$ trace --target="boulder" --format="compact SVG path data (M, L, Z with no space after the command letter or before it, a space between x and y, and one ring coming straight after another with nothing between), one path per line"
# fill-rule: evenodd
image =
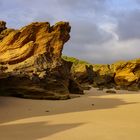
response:
M116 94L115 93L117 92L114 90L107 90L106 93Z
M70 70L72 64L68 62L61 59L61 56L64 44L68 41L70 37L69 33L71 28L68 22L59 22L52 26L47 22L34 22L18 30L9 30L4 27L2 31L4 36L1 38L0 43L0 94L18 96L26 98L45 99L68 99L71 87L69 86L71 77ZM77 92L83 93L77 84ZM2 24L0 21L0 29L2 29Z

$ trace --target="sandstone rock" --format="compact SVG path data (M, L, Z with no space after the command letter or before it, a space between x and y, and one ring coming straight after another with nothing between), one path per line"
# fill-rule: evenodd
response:
M140 87L140 59L134 59L136 60L126 61L119 61L115 63L108 65L99 65L95 64L93 65L93 69L96 74L94 78L94 86L96 87L113 88L120 89L131 90L135 90L135 91L139 89Z
M93 86L98 87L111 88L113 86L114 82L114 71L109 67L111 66L107 64L101 65L103 64L94 64L93 66L93 70L95 74L94 75L93 82Z
M64 43L68 41L70 37L69 33L70 31L70 27L68 22L59 22L52 27L48 22L35 22L28 25L18 30L9 30L4 27L5 23L0 22L0 26L1 32L3 36L0 42L0 79L1 95L3 92L5 96L5 94L27 98L48 99L69 99L69 92L72 88L69 86L71 77L70 72L71 66L72 64L68 62L61 59L61 56ZM77 86L77 91L82 93L81 89Z
M81 84L92 84L93 82L93 78L94 74L92 65L84 61L71 57L63 56L63 59L69 62L72 62L71 73L75 80L79 82Z
M124 86L129 86L133 84L134 83L139 83L140 75L140 59L136 59L136 60L129 61L127 62L123 62L114 64L115 66L115 77L114 79L117 85Z
M93 77L94 75L92 65L79 64L73 69L72 73L74 77L78 82L82 84L87 83L92 84L93 82Z
M69 89L70 93L77 94L83 94L83 90L81 86L77 81L72 78L71 80L70 78L69 85Z
M106 64L107 65L95 64L91 64L72 57L63 56L63 59L69 62L72 62L73 64L71 69L71 73L76 81L77 81L82 85L83 89L87 89L88 86L88 90L89 89L88 85L91 84L95 87L104 88L111 88L113 87L115 83L114 82L114 74L115 74L112 67L111 66Z
M140 89L140 59L137 59L129 61L119 61L115 63L108 65L110 64L90 64L84 61L79 60L75 58L65 56L64 59L64 60L69 61L73 63L72 65L71 72L75 80L76 79L80 84L84 85L85 84L93 83L93 87L95 87L101 89L107 88L108 89L112 88L130 90L135 90L135 91Z
M4 29L4 30L0 32L0 41L5 37L11 32L15 30L13 29Z
M0 32L6 29L6 22L4 21L0 21Z

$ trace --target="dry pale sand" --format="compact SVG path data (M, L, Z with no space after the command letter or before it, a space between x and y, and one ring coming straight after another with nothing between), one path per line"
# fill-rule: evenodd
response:
M0 97L0 140L140 140L140 93L134 91L131 95L132 92L120 91L116 91L121 94L105 94L105 92L94 90L96 89L91 89L87 94L78 98L74 98L69 100L61 101L36 100L22 99L10 97Z

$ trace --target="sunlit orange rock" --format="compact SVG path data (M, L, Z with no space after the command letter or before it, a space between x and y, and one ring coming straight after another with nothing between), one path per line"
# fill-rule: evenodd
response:
M26 98L30 98L53 99L65 99L69 98L69 85L69 81L71 78L70 72L71 63L65 61L61 59L62 50L63 50L64 43L68 41L70 37L69 33L71 28L68 22L59 22L52 27L48 22L35 22L28 25L18 30L10 29L8 30L5 26L6 22L0 22L0 28L1 30L0 35L2 36L0 39L0 85L2 92L12 95L25 97Z

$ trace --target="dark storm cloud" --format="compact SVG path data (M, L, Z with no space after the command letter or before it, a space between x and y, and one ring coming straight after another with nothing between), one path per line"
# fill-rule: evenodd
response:
M136 2L140 4L140 0L135 0Z
M77 22L73 22L71 23L73 28L72 27L71 39L73 42L74 43L78 45L79 44L83 45L94 44L101 44L110 39L111 39L112 35L106 32L102 29L95 23L94 23L91 21L75 21Z
M71 31L71 38L69 42L65 45L63 53L72 56L77 57L81 59L84 59L91 62L100 62L100 63L107 60L108 61L106 58L103 58L104 55L102 55L106 52L107 56L109 52L102 46L104 43L109 41L112 40L113 37L112 34L109 33L104 31L103 29L98 27L95 23L82 21L78 21L71 24L74 25ZM102 61L98 60L101 59L102 59Z
M0 19L7 21L8 26L18 28L27 24L34 21L48 21L52 24L58 21L69 21L72 27L71 34L71 38L69 42L65 45L63 53L83 59L98 63L98 62L103 63L107 62L111 62L118 59L129 59L138 56L138 47L136 47L140 45L139 37L140 39L140 0L80 0L0 0Z
M136 9L138 10L133 10L135 11L121 13L118 18L118 21L117 32L120 39L121 40L139 39L140 39L140 29L139 31L140 27L140 9Z
M88 11L90 9L94 10L98 10L101 11L106 8L105 5L106 0L86 0L86 2L84 2L80 0L60 0L59 2L60 4L71 8L71 9L74 8L78 8L76 9L82 8L87 10L88 7Z

